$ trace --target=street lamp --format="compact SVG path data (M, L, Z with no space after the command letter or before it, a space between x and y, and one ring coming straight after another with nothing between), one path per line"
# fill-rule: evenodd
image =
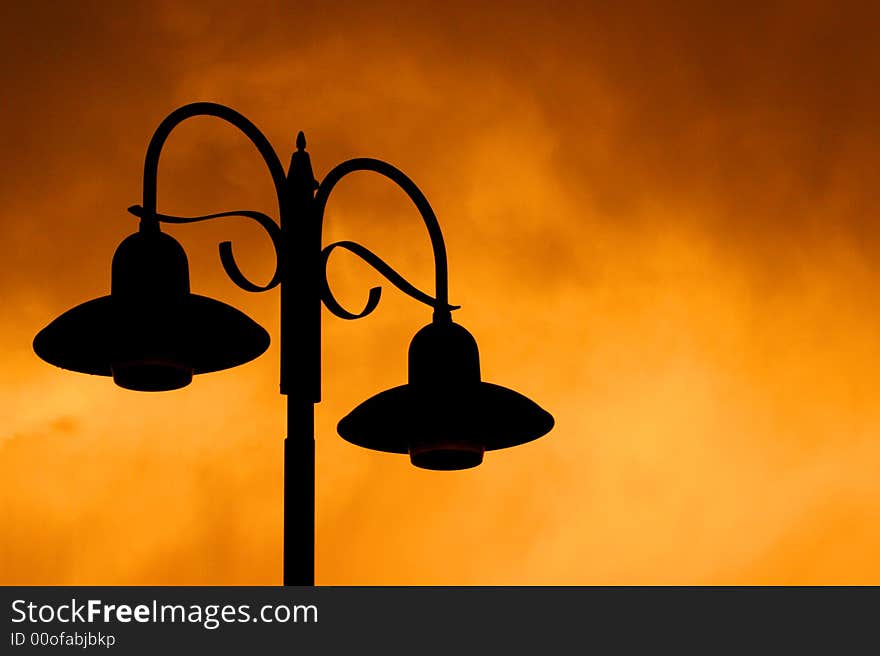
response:
M111 294L82 304L62 314L36 335L32 346L39 357L58 367L88 374L111 376L118 386L136 391L166 391L188 386L194 375L230 368L255 359L269 347L269 334L243 313L219 301L191 293L186 253L176 239L160 231L160 223L189 223L237 215L255 220L266 230L276 249L276 270L266 285L254 284L238 269L229 241L219 244L221 263L234 284L252 293L280 287L281 303L280 393L287 396L287 436L284 441L284 585L314 585L314 405L320 401L321 304L336 316L351 320L368 316L378 305L382 288L373 287L361 312L347 311L334 297L327 282L326 264L333 250L346 249L364 260L401 291L434 309L432 321L415 335L409 347L409 382L367 399L339 422L337 432L347 441L369 449L409 455L414 466L436 470L458 470L480 465L484 452L532 441L552 430L554 418L529 399L513 391L481 380L477 344L468 331L452 321L448 292L446 250L439 224L425 196L403 172L382 161L368 158L350 159L333 168L320 184L314 179L303 133L299 132L287 175L266 137L246 117L221 104L198 102L179 107L161 122L150 141L145 157L143 203L128 210L140 218L139 230L122 241L112 259ZM158 214L156 198L159 155L168 135L183 120L200 115L215 116L237 127L253 142L265 161L275 185L281 225L264 214L246 209L190 218ZM355 242L341 241L322 247L323 214L330 192L345 175L360 170L374 171L396 182L417 206L434 247L435 295L431 296L414 287L375 254Z

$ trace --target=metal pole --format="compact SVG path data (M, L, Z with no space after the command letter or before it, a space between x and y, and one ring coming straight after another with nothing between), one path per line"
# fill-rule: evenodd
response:
M309 402L298 402L289 395L287 399L288 425L288 435L284 441L284 499L283 582L285 586L314 586L315 463L314 414L314 405Z
M284 585L314 586L315 505L315 468L314 407L320 400L321 328L321 311L319 267L321 252L321 221L315 214L314 194L316 185L303 133L299 132L296 142L297 150L292 156L286 182L287 202L283 205L289 209L281 214L281 227L284 238L283 274L281 288L281 393L287 395L287 435L284 448Z

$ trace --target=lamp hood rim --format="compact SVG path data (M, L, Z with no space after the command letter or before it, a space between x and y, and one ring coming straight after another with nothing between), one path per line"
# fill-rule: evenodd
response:
M346 441L361 447L392 453L408 453L410 440L417 436L418 427L432 420L432 412L436 413L445 404L465 404L456 410L462 422L469 422L468 431L483 444L486 451L512 447L529 442L548 434L555 424L553 417L536 403L518 392L496 384L480 381L453 392L448 399L438 400L428 392L410 384L401 385L381 392L360 404L338 423L337 432Z
M131 304L111 294L87 301L68 310L52 321L36 335L33 341L33 349L40 358L63 369L95 375L111 376L111 363L119 345L136 319L132 315ZM267 350L271 339L266 330L241 311L218 300L188 292L174 301L174 314L167 321L173 321L176 331L175 338L185 345L195 374L207 373L233 367L254 360Z

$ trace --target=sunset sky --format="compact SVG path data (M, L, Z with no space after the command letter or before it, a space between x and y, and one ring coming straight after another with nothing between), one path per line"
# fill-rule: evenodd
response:
M124 208L140 202L144 151L155 126L175 107L197 100L221 102L243 113L268 135L286 167L297 131L305 130L317 178L348 157L375 156L402 168L425 191L443 227L449 254L451 302L462 306L455 316L479 341L484 379L524 392L556 416L556 429L536 442L488 455L478 469L448 473L414 469L406 457L365 451L336 436L336 421L368 396L406 381L406 346L431 312L389 287L370 318L347 323L324 312L324 400L317 408L317 584L880 584L880 188L880 10L875 3L539 2L251 2L226 3L134 2L5 3L0 28L0 79L3 93L0 192L0 584L280 584L283 399L278 393L278 292L247 294L226 278L215 249L229 238L243 271L262 283L275 269L270 241L242 218L168 229L188 251L193 291L229 302L266 327L274 341L262 358L234 370L201 376L181 391L145 395L117 388L110 380L58 370L35 357L30 344L36 332L69 307L108 292L113 249L138 225ZM277 214L270 176L249 141L216 119L199 117L176 129L163 152L157 199L160 212L188 215L244 208ZM417 213L401 192L377 176L362 172L341 183L328 203L324 241L360 241L424 289L433 289L430 243ZM380 277L342 252L331 259L330 278L337 298L358 309Z

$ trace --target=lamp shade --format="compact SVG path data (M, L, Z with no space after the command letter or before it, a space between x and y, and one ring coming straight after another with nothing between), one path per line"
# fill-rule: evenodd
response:
M463 327L448 320L440 320L425 326L414 336L409 349L409 383L384 391L362 403L338 423L338 432L343 438L358 446L391 453L409 453L411 461L417 467L438 470L464 469L480 465L485 451L511 447L537 439L551 430L554 424L553 417L530 399L510 389L481 380L478 348L473 336Z
M187 257L180 244L170 236L157 230L137 232L124 239L113 255L111 293L77 306L58 317L36 335L33 346L37 355L51 364L69 370L96 375L112 376L118 386L139 391L163 391L181 388L190 383L193 375L225 369L245 363L259 356L269 347L269 335L264 329L240 311L219 301L190 293Z

